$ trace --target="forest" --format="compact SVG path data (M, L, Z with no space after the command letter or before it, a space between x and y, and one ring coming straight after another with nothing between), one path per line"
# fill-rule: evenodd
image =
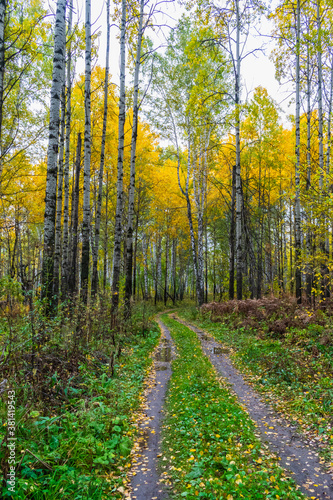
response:
M333 81L333 4L328 0L280 0L270 4L260 0L51 0L0 0L0 499L121 499L143 500L202 499L333 499L333 234L332 121ZM259 56L274 64L276 80L287 96L288 110L262 85L247 89L246 61Z

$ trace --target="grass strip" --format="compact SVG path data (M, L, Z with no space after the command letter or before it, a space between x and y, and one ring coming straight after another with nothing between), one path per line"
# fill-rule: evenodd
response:
M293 481L286 477L275 456L271 454L267 447L261 444L255 434L255 426L236 399L229 391L224 381L218 377L208 358L203 354L200 343L195 333L167 316L162 316L162 320L170 330L178 351L178 356L173 363L173 370L166 405L166 416L163 428L163 457L160 462L166 481L171 480L176 498L215 500L220 499L234 500L244 498L248 500L273 499L304 499L304 495L297 491Z
M144 337L139 335L130 335L122 347L122 354L115 366L115 375L110 377L108 363L98 363L91 351L87 351L85 360L79 367L79 374L66 389L68 398L67 404L57 408L50 414L46 408L32 407L18 386L15 390L22 398L17 398L17 450L18 462L23 457L17 476L17 480L14 494L3 488L2 498L45 500L67 499L72 500L86 499L93 500L122 498L127 481L127 472L131 465L129 457L137 431L134 412L139 408L144 380L152 361L149 355L157 344L160 333L156 325ZM0 415L2 422L1 442L4 434L6 423L6 405L4 399L0 404ZM105 339L103 348L106 353L112 346L111 340ZM56 377L50 383L57 385ZM27 413L26 406L30 408Z
M190 311L182 310L180 316L202 328L215 338L231 348L230 354L235 364L242 372L257 391L265 395L267 401L288 420L298 427L308 437L318 443L322 455L333 471L332 451L333 447L333 345L323 344L322 340L325 336L326 327L319 325L311 325L303 329L292 328L281 338L272 338L263 331L264 325L257 329L234 328L226 323L213 322L208 318L199 317L195 320Z

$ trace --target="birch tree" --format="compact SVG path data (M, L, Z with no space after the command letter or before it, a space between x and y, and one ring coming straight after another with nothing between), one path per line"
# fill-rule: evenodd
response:
M123 211L123 169L124 147L124 129L126 114L125 85L126 41L126 0L122 0L121 34L120 35L120 78L119 101L118 143L117 179L117 194L114 239L113 265L112 280L112 311L114 316L117 312L119 301L119 286L121 262L122 221Z
M90 247L90 218L91 214L90 205L90 173L91 151L91 0L86 0L85 31L85 99L84 103L85 107L85 119L84 142L84 184L83 207L82 240L81 282L82 303L87 304L88 298L89 263Z
M139 75L141 60L141 49L143 33L143 20L145 0L140 0L140 6L138 32L135 63L134 76L133 116L132 125L131 153L130 164L130 183L129 190L128 215L126 245L126 261L125 296L125 304L126 314L128 315L130 311L130 301L132 294L133 260L133 235L134 213L135 179L136 148L137 140L138 116Z
M295 122L296 142L295 152L296 154L295 177L295 255L296 261L295 272L296 294L297 302L301 304L302 298L302 292L301 288L302 284L301 279L301 223L300 200L300 15L301 17L300 8L300 0L297 0L296 11L296 44L295 48L296 52L296 114Z
M104 92L103 128L102 131L101 152L100 159L99 178L98 191L98 197L96 210L95 231L95 236L93 248L93 266L92 277L91 292L93 296L96 295L98 288L98 260L99 238L100 234L101 212L102 202L103 180L105 157L106 127L107 128L108 101L109 71L110 38L110 0L107 0L107 31L106 64L105 69Z
M64 200L63 223L63 243L62 264L61 268L62 274L61 282L62 292L62 297L66 296L68 281L68 276L70 272L69 259L69 208L69 174L70 152L71 113L72 70L71 66L72 60L72 56L71 52L72 48L72 26L73 4L73 0L70 0L69 8L68 25L67 57L66 74L66 126L65 149L64 174Z
M42 277L42 297L50 301L52 296L53 288L54 256L55 236L56 203L57 185L57 164L59 132L59 116L61 95L64 73L63 69L65 62L66 28L65 16L66 10L66 0L58 0L57 5L54 38L54 46L53 69L51 92L49 131L47 158L47 171L44 220L44 247Z

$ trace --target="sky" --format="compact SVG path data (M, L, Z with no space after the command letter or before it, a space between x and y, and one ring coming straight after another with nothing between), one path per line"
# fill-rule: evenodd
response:
M242 63L242 79L243 83L242 98L251 97L251 94L256 87L260 85L266 88L270 96L275 100L282 110L281 117L284 126L288 126L287 114L288 115L294 112L293 107L288 107L290 99L290 89L280 85L275 78L275 68L273 63L269 58L273 45L269 38L270 31L272 26L270 21L263 19L259 30L261 36L250 36L247 42L247 52L250 52L265 44L264 51L256 51L254 55L249 55ZM105 0L92 0L92 32L100 31L98 64L105 67L106 37L106 9ZM115 25L111 29L110 72L112 76L112 82L119 84L119 42L116 37L118 29ZM168 24L174 26L182 11L180 6L175 2L162 7L166 13L163 19L162 23ZM84 8L84 0L74 0L76 14L79 18L81 23L84 22L85 11ZM164 45L169 30L165 27L155 36L154 43ZM79 60L76 72L80 73L84 72L84 60ZM111 0L111 11L113 1Z

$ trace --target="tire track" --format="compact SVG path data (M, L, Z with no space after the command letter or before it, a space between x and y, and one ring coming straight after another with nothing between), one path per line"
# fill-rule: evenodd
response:
M269 446L270 450L276 454L280 459L281 466L290 471L290 475L299 486L300 490L311 498L319 500L333 500L333 481L331 475L323 470L322 463L315 448L308 444L304 438L296 433L295 429L291 428L271 406L263 402L258 395L244 380L243 376L233 366L225 348L212 337L202 330L182 320L174 315L170 315L173 319L183 324L196 333L201 343L203 351L216 369L227 381L258 429L258 437Z
M144 412L142 420L140 424L139 438L134 447L134 465L129 474L132 478L130 484L131 491L130 498L134 500L168 500L169 496L167 488L163 482L163 472L161 476L157 467L158 458L160 454L160 436L161 424L163 417L162 412L168 383L172 373L171 366L171 361L176 355L175 348L169 331L165 325L157 318L157 322L162 332L159 344L153 354L153 367L151 373L152 380L148 381L148 387L145 396Z

